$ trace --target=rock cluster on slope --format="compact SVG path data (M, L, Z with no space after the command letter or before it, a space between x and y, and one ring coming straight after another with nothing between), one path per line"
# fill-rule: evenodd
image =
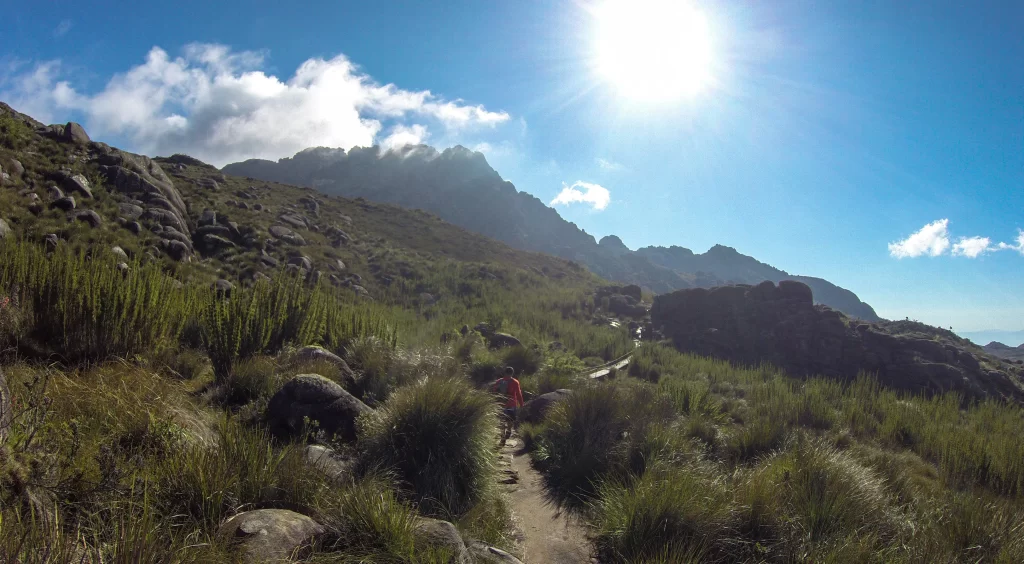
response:
M801 282L783 281L777 285L766 281L755 286L741 285L679 291L655 297L651 320L680 350L727 359L746 364L771 363L794 375L817 375L853 379L861 373L874 373L884 385L914 392L958 391L969 397L1002 397L1024 399L1020 372L1009 365L996 362L979 351L972 351L953 341L895 332L884 325L866 323L848 318L839 312L813 303L811 289Z

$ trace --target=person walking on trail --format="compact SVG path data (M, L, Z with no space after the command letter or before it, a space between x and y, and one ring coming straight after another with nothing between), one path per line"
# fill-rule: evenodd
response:
M509 366L505 367L503 376L492 385L492 390L501 396L504 400L501 416L502 428L502 434L501 445L504 446L512 431L516 423L517 410L524 404L520 383L514 376L514 369Z

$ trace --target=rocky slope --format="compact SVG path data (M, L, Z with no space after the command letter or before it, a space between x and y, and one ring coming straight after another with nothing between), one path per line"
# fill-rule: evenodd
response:
M752 365L767 361L794 375L822 375L850 380L862 373L874 373L883 385L914 392L957 391L971 398L994 397L1024 399L1023 372L1019 367L988 355L971 343L944 330L913 322L870 323L854 320L833 309L813 304L810 286L796 281L782 281L777 285L767 280L755 286L739 285L702 289L682 290L656 297L651 312L653 324L681 350Z
M680 247L652 247L631 251L616 236L605 237L599 242L538 199L517 189L490 167L483 155L460 146L441 152L423 145L381 154L380 148L355 148L350 151L325 148L309 149L279 161L251 160L225 166L223 173L313 187L325 193L364 198L429 211L452 223L499 240L517 248L548 253L581 263L608 280L640 285L658 293L684 288L710 287L727 283L756 283L767 280L799 279L813 288L814 300L870 322L879 319L874 310L851 292L818 278L794 276L720 245L701 255Z
M423 273L452 261L480 263L480 277L491 276L487 264L509 265L551 277L597 282L584 268L563 259L519 250L464 230L427 213L386 204L324 196L315 190L265 181L256 182L223 174L213 167L185 155L151 159L92 141L79 124L45 125L0 102L0 237L23 238L48 244L113 249L129 263L132 259L159 261L187 277L247 282L278 268L291 268L369 297L385 292L403 293L403 301L430 297L433 289L422 284Z

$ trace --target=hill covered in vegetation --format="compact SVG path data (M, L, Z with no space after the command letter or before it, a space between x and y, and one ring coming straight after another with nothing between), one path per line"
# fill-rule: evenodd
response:
M644 326L646 296L637 287L609 288L576 262L514 249L419 212L380 203L324 196L309 189L229 176L184 155L150 159L92 142L76 124L45 126L0 106L0 442L0 562L506 562L531 561L507 497L513 484L499 459L498 406L488 386L501 366L514 366L529 402L518 435L554 503L584 526L594 558L601 562L1020 562L1024 556L1024 412L1017 402L952 392L897 389L870 375L840 378L790 373L766 363L750 367L679 351L668 342L634 342L627 319ZM949 332L905 322L878 326L891 335L957 344ZM633 354L628 364L593 380L587 368Z
M716 246L701 255L681 247L652 247L631 251L612 235L599 242L535 197L519 191L489 166L483 155L460 146L442 151L421 145L385 152L376 147L351 149L311 148L279 161L251 160L224 166L224 173L313 187L328 194L356 197L430 211L450 222L504 242L516 248L539 251L577 261L607 280L640 285L657 293L678 289L793 279L805 282L813 289L815 302L824 303L849 315L874 322L879 319L873 309L854 294L819 278L793 276L726 247Z

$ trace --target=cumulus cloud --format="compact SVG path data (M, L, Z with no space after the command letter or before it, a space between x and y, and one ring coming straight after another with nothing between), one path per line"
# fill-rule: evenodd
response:
M603 158L597 158L596 161L598 165L601 169L606 171L613 172L621 171L625 169L624 165L619 163L607 160Z
M400 148L409 145L418 145L424 143L429 136L425 126L419 124L415 124L411 126L399 125L392 128L391 132L380 144L382 149L386 151Z
M1018 235L1014 243L1010 244L1002 242L998 244L997 248L1000 250L1014 250L1024 256L1024 230L1018 229Z
M942 255L949 251L952 256L959 256L973 259L988 253L1005 250L1014 250L1024 256L1024 230L1018 229L1018 235L1014 243L1001 242L995 245L991 238L982 236L960 237L952 245L950 240L948 219L941 219L928 224L905 239L888 245L890 255L896 258L913 258L923 256L930 256L934 257Z
M604 210L608 205L610 201L610 191L604 187L597 184L580 181L578 181L570 185L563 183L563 188L555 198L548 204L552 206L559 205L567 205L575 203L583 203L591 205L593 210Z
M926 255L934 257L941 255L949 249L950 245L948 234L949 219L941 219L928 224L905 239L888 244L888 248L891 256L898 258L913 258Z
M283 78L262 71L266 54L252 51L236 52L223 45L195 44L187 46L177 58L154 46L142 63L110 79L101 91L90 94L80 93L62 76L59 61L40 62L31 69L0 81L0 96L17 108L46 122L70 111L81 113L92 137L115 135L128 139L132 149L149 154L187 153L217 165L253 157L277 159L311 146L352 147L380 143L391 147L423 141L434 126L449 132L462 132L476 128L490 128L510 120L507 113L438 97L429 91L412 91L377 83L342 54L330 59L315 58L303 62L291 77Z
M952 246L952 254L956 256L964 256L970 258L975 258L991 250L991 240L987 237L975 236L973 237L962 237Z

